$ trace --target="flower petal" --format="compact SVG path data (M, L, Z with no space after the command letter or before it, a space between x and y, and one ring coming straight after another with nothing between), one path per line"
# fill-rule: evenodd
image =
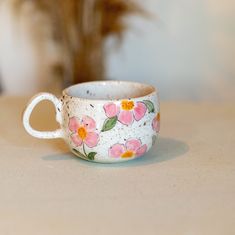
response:
M84 141L84 142L87 146L91 148L96 146L98 143L99 139L99 135L97 133L93 132L89 132L88 131L87 136Z
M137 139L130 139L129 141L128 139L125 145L127 150L132 150L130 151L136 152L138 148L139 149L141 146L141 141Z
M116 116L118 114L119 110L119 108L116 104L112 103L109 103L105 104L103 108L104 108L106 116L110 118Z
M137 102L135 107L134 110L134 117L136 121L138 121L143 118L143 117L145 114L147 110L147 108L145 104L141 102Z
M160 121L158 121L157 117L155 117L152 122L152 126L153 130L155 130L157 132L161 131L160 130Z
M76 146L81 146L82 142L82 140L77 134L73 134L72 133L71 138L73 142Z
M96 123L94 119L88 116L83 116L82 121L83 124L85 129L88 131L94 131L96 127Z
M78 129L80 125L78 119L75 117L71 117L73 118L70 118L68 126L70 131L75 132L77 132L77 128Z
M120 144L116 144L112 146L109 148L109 156L112 157L117 158L121 157L121 156L125 151L126 150L124 146L125 145Z
M136 157L139 157L145 154L147 150L147 145L145 144L142 146L138 149L137 149L136 153Z
M123 110L119 113L118 118L118 119L122 124L127 125L133 124L132 123L134 118L133 117L133 113L131 111L127 111Z

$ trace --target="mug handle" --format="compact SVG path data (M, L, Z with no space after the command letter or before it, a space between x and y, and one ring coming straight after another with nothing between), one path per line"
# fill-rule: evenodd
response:
M62 104L60 100L55 96L49 93L40 93L34 96L33 96L27 105L26 108L23 113L23 124L26 131L31 135L37 138L49 139L58 138L63 138L63 133L62 129L58 129L54 131L38 131L32 128L29 121L32 112L36 105L40 102L44 100L48 100L52 102L54 104L56 112L56 120L61 126L62 122L62 118L61 113Z

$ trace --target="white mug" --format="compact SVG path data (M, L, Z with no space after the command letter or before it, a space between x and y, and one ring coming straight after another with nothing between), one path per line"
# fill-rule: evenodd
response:
M26 108L23 115L23 124L27 132L34 137L50 139L55 138L63 138L68 145L71 151L76 155L86 160L98 162L109 163L131 160L139 157L143 155L152 147L159 132L160 126L160 108L157 90L152 86L145 84L123 81L96 81L90 82L82 83L69 87L63 91L63 96L59 99L48 93L40 93L36 95L31 99ZM32 128L29 122L30 115L36 105L43 100L49 100L55 105L56 115L56 120L60 125L60 129L54 131L46 132L38 131Z

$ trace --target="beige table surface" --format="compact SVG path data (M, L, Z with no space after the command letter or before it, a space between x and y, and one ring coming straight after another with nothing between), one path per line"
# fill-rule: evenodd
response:
M128 163L116 165L110 165L91 163L81 160L70 154L62 140L42 140L34 138L25 133L21 123L21 114L27 99L19 97L0 97L0 235L52 235L75 235L98 234L102 235L131 234L137 235L147 234L200 235L235 234L235 105L219 103L162 103L161 110L161 136L157 144L146 156ZM48 103L44 103L37 108L32 118L33 125L40 129L46 129L55 127L52 105Z

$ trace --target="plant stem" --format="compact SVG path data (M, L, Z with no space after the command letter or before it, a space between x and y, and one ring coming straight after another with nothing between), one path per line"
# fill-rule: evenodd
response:
M83 145L83 151L86 157L88 157L86 152L85 149L84 142Z

